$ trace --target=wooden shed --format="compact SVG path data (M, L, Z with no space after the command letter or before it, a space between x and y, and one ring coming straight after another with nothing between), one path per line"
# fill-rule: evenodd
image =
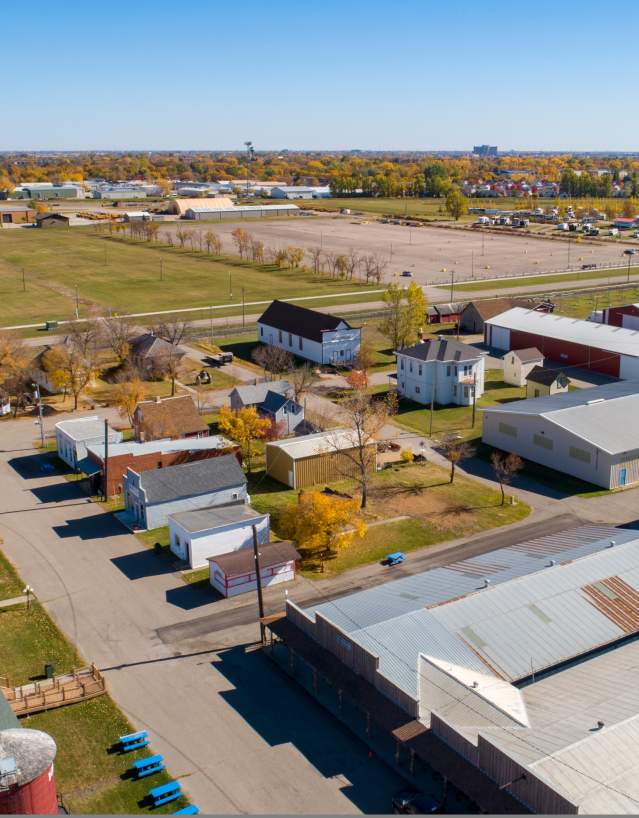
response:
M358 470L356 460L358 450L355 432L345 429L338 429L270 443L266 447L266 470L267 474L282 483L296 489L300 489L320 483L329 483L345 477L354 476ZM371 439L366 449L367 466L372 473L376 467L376 441Z

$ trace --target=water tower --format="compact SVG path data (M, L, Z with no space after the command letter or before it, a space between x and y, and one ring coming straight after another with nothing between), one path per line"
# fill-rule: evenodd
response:
M54 740L47 734L42 731L24 728L11 728L0 731L0 814L58 814L58 806L53 764L57 749Z

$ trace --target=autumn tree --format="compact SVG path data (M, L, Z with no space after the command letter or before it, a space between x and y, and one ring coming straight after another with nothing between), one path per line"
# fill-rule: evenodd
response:
M304 248L297 247L293 246L289 246L287 249L288 262L290 267L294 269L299 268L304 257L305 253Z
M376 457L376 444L375 437L381 430L388 418L388 406L385 400L376 399L362 390L340 403L340 413L343 420L343 428L329 435L327 444L336 454L336 470L344 475L355 479L359 486L361 494L360 508L365 508L367 504L368 490L371 476L375 469Z
M384 310L385 314L380 325L380 331L390 339L394 351L400 349L414 342L418 332L425 320L426 300L422 288L413 281L406 290L392 282L382 296L385 306Z
M64 343L53 347L45 352L42 358L42 365L54 386L73 396L75 411L77 408L80 395L99 371L97 364L97 352L95 342L95 334L91 331L84 331L77 325L73 325Z
M321 571L324 571L324 565L327 560L334 558L339 550L348 547L355 537L362 538L366 530L364 523L357 517L358 505L356 500L327 495L317 491L308 491L300 494L298 502L289 504L281 514L278 521L278 526L283 536L294 541L304 560L308 562L319 562Z
M114 403L121 417L126 418L131 426L133 425L133 416L136 405L145 399L145 392L143 383L138 376L132 379L120 382L116 384L114 394Z
M227 435L238 443L241 447L248 472L251 473L255 442L265 437L271 427L270 419L260 417L255 407L251 406L242 408L235 413L228 406L221 406L218 421L218 428L221 433Z
M100 326L101 333L106 343L117 359L118 363L122 363L127 359L130 350L129 343L132 332L132 326L130 320L125 317L117 315L102 319Z
M264 244L261 240L251 239L250 246L251 259L255 263L260 264L264 263L265 255L265 248Z
M243 260L248 253L251 242L251 236L246 230L238 227L232 231L231 235L236 246L238 253Z
M446 212L457 221L460 217L468 212L468 200L459 189L453 189L446 195L445 206Z
M260 366L264 369L265 374L274 375L278 375L293 369L293 357L288 351L273 345L260 345L254 349L251 355L252 359Z
M464 460L474 456L475 452L475 448L467 442L459 439L455 434L445 434L440 442L440 446L443 456L451 463L450 483L453 483L457 466Z
M21 373L25 371L28 366L31 356L27 347L22 339L18 336L10 332L0 332L0 386L9 382Z
M491 463L495 477L499 484L501 493L501 505L505 504L505 486L510 484L516 475L524 466L524 462L516 453L504 454L496 451L491 454Z
M348 267L348 257L342 254L338 254L335 260L335 270L337 274L340 278L345 278L347 273Z

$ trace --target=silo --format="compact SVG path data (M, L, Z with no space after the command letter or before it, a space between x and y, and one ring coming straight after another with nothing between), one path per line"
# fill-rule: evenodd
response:
M56 744L49 735L41 731L24 728L11 728L0 731L0 814L58 814L58 807L53 764L56 753Z

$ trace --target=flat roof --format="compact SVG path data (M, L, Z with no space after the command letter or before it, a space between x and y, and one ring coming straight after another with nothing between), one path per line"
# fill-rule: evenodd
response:
M166 439L142 442L134 441L127 441L109 444L109 456L114 457L129 454L136 456L157 452L166 453L177 451L198 451L234 447L236 444L220 435L215 435L198 438L187 438L174 440ZM87 446L87 450L96 455L101 461L104 457L104 443L92 443Z
M522 331L568 342L581 344L633 357L639 357L639 331L573 318L552 313L540 312L519 307L515 307L484 321L487 325Z
M60 421L55 424L55 428L60 430L77 442L89 440L104 437L104 420L96 415ZM116 443L122 440L122 433L109 427L109 441Z
M259 512L246 504L238 504L229 506L215 507L207 507L189 511L170 514L169 518L191 533L195 533L224 526L238 522L247 522L269 516L268 514Z
M494 407L480 408L486 414L520 415L539 416L597 447L611 454L629 451L639 448L639 381L622 381L596 387L555 394L548 396L517 401Z

